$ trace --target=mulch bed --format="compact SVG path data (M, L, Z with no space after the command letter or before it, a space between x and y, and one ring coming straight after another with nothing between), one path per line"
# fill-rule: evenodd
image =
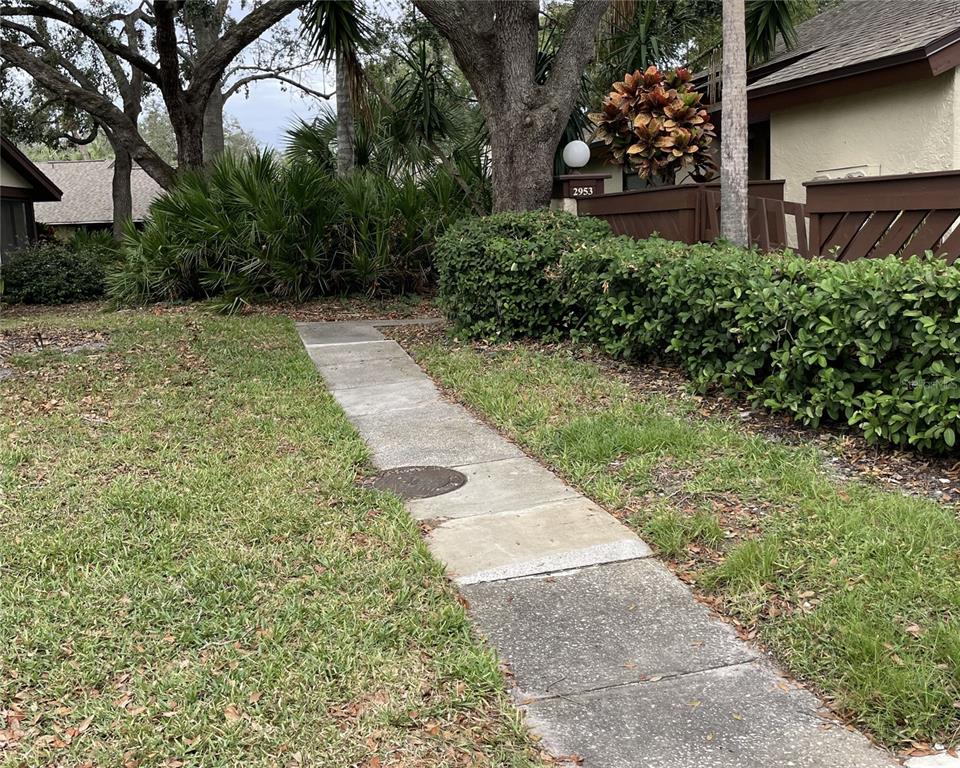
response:
M702 418L718 418L733 423L746 432L791 445L815 445L823 454L825 467L839 480L863 480L912 495L929 497L960 510L960 456L930 456L883 445L871 445L858 435L837 426L825 425L815 429L803 426L787 416L752 408L746 401L715 392L702 395L691 393L688 379L680 368L660 362L633 364L611 359L587 347L564 343L511 342L497 345L471 343L479 351L507 350L512 346L523 346L547 353L561 352L597 366L603 371L627 384L640 395L660 395L675 400L694 401ZM447 325L392 327L382 331L407 347L422 343L439 342L452 345L470 343L450 340Z
M0 303L0 320L39 320L46 316L55 315L59 317L68 316L75 317L89 315L103 310L106 306L105 302L87 302L59 305L8 305Z
M419 296L404 302L393 300L379 301L364 297L327 298L305 303L284 302L261 305L252 305L243 310L243 314L284 315L298 322L339 321L383 319L404 319L416 317L441 317L440 312L435 308L429 296Z

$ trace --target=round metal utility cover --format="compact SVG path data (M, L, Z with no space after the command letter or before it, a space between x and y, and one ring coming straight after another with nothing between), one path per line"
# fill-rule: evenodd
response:
M463 486L466 482L466 476L454 470L437 466L410 466L390 469L378 473L370 482L371 486L379 490L390 491L405 499L429 498L451 492Z

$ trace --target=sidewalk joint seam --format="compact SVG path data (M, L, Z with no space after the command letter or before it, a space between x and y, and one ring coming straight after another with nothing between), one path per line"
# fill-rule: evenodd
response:
M722 664L697 670L660 675L653 675L656 679L639 680L598 686L575 691L569 691L541 696L528 696L524 698L525 704L562 699L570 700L570 696L579 696L613 690L654 684L665 681L681 679L722 670L753 665L759 666L763 657ZM561 681L555 681L552 686Z
M304 342L304 346L307 350L318 348L348 346L374 344L391 343L395 344L400 350L404 349L390 339L370 339L368 340L345 341L337 342L311 343Z
M632 556L575 566L554 569L519 575L470 581L471 575L454 578L454 582L461 587L471 587L483 584L492 584L527 579L547 577L556 574L561 574L583 570L587 568L598 568L603 566L636 561L646 561L652 559L652 553L641 556Z

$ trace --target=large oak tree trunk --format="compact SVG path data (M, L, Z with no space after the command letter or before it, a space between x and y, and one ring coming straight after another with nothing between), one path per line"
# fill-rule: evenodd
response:
M204 127L203 115L189 115L185 113L175 113L171 110L170 115L173 125L177 143L177 150L178 170L189 169L202 169L204 162L203 125Z
M222 88L218 87L212 92L204 113L203 122L203 153L205 161L209 163L223 153L225 145L224 124L224 98Z
M723 50L721 136L721 237L744 247L749 244L748 211L748 133L745 16L745 0L723 0Z
M553 155L577 99L581 75L594 53L596 28L609 0L575 0L568 14L565 34L546 82L538 84L536 76L539 24L539 3L535 0L479 0L469 3L449 3L442 0L415 0L415 4L451 45L454 56L477 97L489 130L493 179L494 211L535 209L549 204L553 173Z
M350 79L347 66L342 54L337 56L335 65L336 73L336 99L337 169L338 175L343 176L351 172L355 166L354 147L355 132L354 109Z
M113 235L118 241L123 235L125 222L132 218L132 201L131 178L133 164L131 154L121 145L116 143L113 147L115 156L114 161L112 184L113 212Z
M542 118L538 130L517 130L517 124L506 114L492 110L485 114L490 137L492 183L495 211L523 211L544 207L549 204L553 183L553 162L554 152L567 120L565 115L562 121L549 115Z

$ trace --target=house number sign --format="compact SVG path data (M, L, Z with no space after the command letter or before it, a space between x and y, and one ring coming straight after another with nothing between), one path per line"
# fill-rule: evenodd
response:
M559 184L555 189L555 193L564 198L590 198L604 195L604 179L610 178L610 174L572 174L555 177Z

